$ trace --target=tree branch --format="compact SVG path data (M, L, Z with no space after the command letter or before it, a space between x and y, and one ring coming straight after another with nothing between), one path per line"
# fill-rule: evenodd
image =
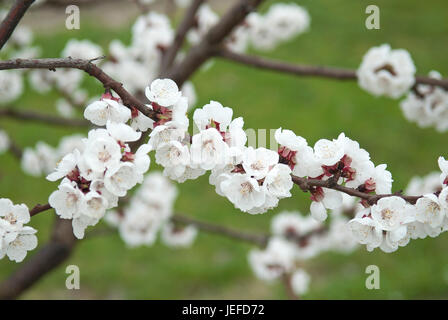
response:
M0 116L4 117L8 117L20 120L29 121L48 123L49 124L62 126L81 127L88 127L91 123L83 119L72 119L59 117L38 113L31 111L24 111L16 110L12 108L7 108L5 109L0 109Z
M386 197L397 196L402 198L411 204L415 204L418 199L423 196L408 196L404 195L400 192L389 194L371 194L365 193L354 188L350 188L336 183L331 179L325 180L306 178L296 177L298 176L292 176L293 182L299 186L304 192L308 192L314 187L319 187L331 189L339 191L355 197L357 197L365 200L371 205L375 204L379 199Z
M158 113L147 107L147 106L132 95L123 87L123 84L113 79L100 68L94 64L92 62L100 58L88 60L76 59L70 58L58 58L36 59L19 59L0 61L0 70L19 69L48 69L52 71L58 68L70 68L82 70L91 76L94 77L101 82L106 89L111 89L116 92L121 99L124 105L131 109L135 107L146 116L156 121L158 120Z
M0 50L1 50L12 34L19 22L22 18L28 9L35 0L16 0L5 18L0 25Z
M47 211L48 210L53 208L47 203L48 204L42 205L38 204L33 207L30 211L30 216L32 217L36 215L41 212Z
M163 56L160 71L160 73L163 77L168 70L174 61L184 41L185 37L187 33L194 24L195 20L196 13L204 0L194 0L186 12L182 21L176 30L176 34L174 40L172 44L168 49Z
M206 222L196 220L190 217L185 216L177 214L170 219L174 222L189 225L193 225L202 231L210 233L222 235L230 238L247 242L254 244L260 247L265 247L269 238L269 235L259 234L253 234L241 231L218 225L211 224Z
M185 58L177 65L173 65L167 73L166 76L174 81L180 86L209 58L214 55L217 47L232 31L236 26L243 22L247 15L258 7L263 0L239 0L234 6L229 9L215 26L210 29L199 44L191 48Z
M221 49L216 52L216 55L222 58L242 64L251 66L256 68L270 70L298 76L305 76L331 78L341 80L357 80L356 70L331 67L318 66L302 65L293 64L275 60L262 58L257 56L253 56L237 53L231 51L226 49ZM448 79L436 79L423 76L416 76L416 84L426 84L441 87L448 90Z

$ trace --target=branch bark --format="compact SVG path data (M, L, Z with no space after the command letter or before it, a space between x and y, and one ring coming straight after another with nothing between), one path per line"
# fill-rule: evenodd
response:
M0 50L1 50L10 37L20 21L28 9L33 3L36 0L16 0L5 18L0 25Z
M232 52L226 49L221 49L216 51L216 55L227 60L246 65L261 69L269 70L299 76L321 77L342 80L357 80L356 70L347 69L332 67L318 66L302 65L287 63L280 61ZM448 79L436 79L423 76L416 76L416 83L438 86L448 90Z
M146 116L156 121L158 120L158 114L128 92L123 86L123 84L115 80L108 75L100 68L94 64L92 62L100 58L88 60L80 59L75 59L68 57L70 58L58 58L36 59L19 59L0 61L0 70L19 69L47 69L54 71L58 68L72 68L81 70L100 81L106 89L110 89L116 92L121 99L124 105L131 109L134 107L144 114Z

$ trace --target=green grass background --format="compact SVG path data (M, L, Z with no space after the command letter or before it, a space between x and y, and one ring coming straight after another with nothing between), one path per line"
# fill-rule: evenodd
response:
M320 138L335 138L341 132L358 141L371 155L376 164L387 163L395 181L394 190L403 189L412 176L425 174L437 169L437 156L447 154L445 150L447 134L441 134L432 129L421 129L404 119L396 100L374 97L360 89L355 82L340 82L332 80L295 77L258 70L224 61L217 60L210 69L197 73L193 78L201 106L213 98L234 109L234 116L244 116L246 128L274 129L280 127L291 129L306 138L311 145ZM116 234L81 241L70 259L43 279L24 294L23 298L51 298L74 299L80 298L173 299L233 298L262 299L283 299L287 297L281 283L268 284L256 279L247 264L247 254L252 246L201 232L192 248L177 250L159 244L129 250ZM308 9L312 19L310 31L273 51L262 55L295 63L316 64L355 68L359 65L363 55L370 47L389 42L393 48L409 49L420 75L434 69L448 75L448 25L446 0L421 1L417 0L375 0L381 11L381 30L365 29L365 9L372 1L320 0L296 1ZM415 240L391 255L377 251L369 254L363 246L350 255L326 253L305 264L312 278L311 289L304 299L371 299L448 298L448 237L443 235L435 239ZM293 197L281 201L278 208L263 215L253 216L239 212L227 200L216 195L206 176L177 186L180 192L175 206L177 210L200 219L245 230L267 231L272 216L282 210L299 210L306 213L310 203L307 196L295 189ZM57 184L25 175L11 155L1 155L0 160L0 196L31 206L45 201ZM35 30L37 43L43 45L43 56L57 57L69 38L89 39L106 47L110 40L118 38L129 42L131 21L124 27L105 29L94 21L83 19L79 31L68 31L61 27L42 34ZM61 136L76 132L71 129L0 119L0 123L21 146L34 146L39 139L56 146ZM55 93L42 96L29 89L14 105L18 108L29 108L54 114ZM54 213L49 212L33 217L32 225L38 230L40 247L48 238ZM65 290L65 267L71 264L79 265L81 272L81 289L76 291ZM365 289L365 268L371 264L379 265L381 272L381 290ZM0 263L0 281L20 266L4 258ZM86 84L92 94L101 93L101 87L92 79L87 79ZM273 2L269 0L262 8Z

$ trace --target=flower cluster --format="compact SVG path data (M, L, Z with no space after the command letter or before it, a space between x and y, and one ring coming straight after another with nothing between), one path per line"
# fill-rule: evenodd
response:
M303 262L313 258L322 252L331 250L347 253L352 251L356 246L356 241L351 235L347 228L347 223L348 219L340 212L333 213L331 223L327 226L317 221L310 216L303 216L298 212L282 212L276 215L271 222L271 229L272 235L265 249L256 249L249 252L249 262L256 276L262 280L270 281L287 276L295 293L301 295L307 292L310 279L309 275L297 265L303 266ZM351 203L347 203L346 206L351 206Z
M403 49L392 50L388 44L383 44L382 46L370 48L364 56L361 64L357 71L358 82L361 88L377 96L384 95L394 98L398 98L408 91L414 85L416 68L409 53Z
M6 254L11 261L21 262L26 256L27 252L36 248L37 244L37 237L35 236L36 230L28 226L24 225L30 221L30 214L27 206L23 204L15 205L8 199L2 198L0 201L0 259L2 259Z
M440 132L445 132L448 128L448 92L441 87L419 84L414 89L414 91L410 91L405 99L399 104L402 110L404 115L409 121L415 122L422 128L433 126ZM429 78L440 79L443 77L436 71L432 71L429 74Z
M134 152L129 146L130 142L137 141L142 134L136 131L126 124L107 121L106 129L94 129L89 132L88 137L82 140L83 145L81 150L77 149L65 156L58 164L54 172L48 175L47 179L51 181L62 180L57 190L50 195L49 202L59 216L64 219L72 219L73 230L76 238L83 238L85 229L89 226L97 224L107 210L116 206L119 198L125 196L127 191L143 181L143 174L149 169L150 161L148 154L150 147L145 143Z
M193 242L197 233L197 229L192 226L181 227L169 221L171 219L174 201L177 195L177 191L174 185L159 172L153 172L146 176L142 184L125 208L116 210L107 214L105 218L110 224L118 228L121 237L128 246L133 247L143 245L150 246L156 241L158 232L160 232L162 242L168 246L173 247L189 247Z
M410 121L415 122L421 127L434 127L441 132L448 130L448 92L444 89L437 86L422 84L415 85L415 76L416 68L409 53L405 49L392 50L388 44L384 44L380 46L372 48L366 53L360 66L357 71L358 82L360 87L376 96L384 95L393 98L398 98L407 93L406 99L401 101L400 106L405 117ZM431 71L428 78L439 79L443 77L436 71Z
M342 133L335 140L319 139L312 149L304 138L295 135L292 131L279 129L276 133L276 139L280 146L279 151L283 163L287 163L292 169L292 173L298 177L307 177L325 181L332 179L333 183L344 184L348 187L354 187L364 192L391 193L392 179L390 172L386 170L386 165L382 164L377 166L373 164L367 151L359 147L358 143L347 137ZM327 209L333 210L339 208L343 202L343 197L341 192L331 189L319 187L310 188L312 203L310 209L312 215L318 220L323 221L327 216Z
M187 136L188 122L185 112L187 108L186 101L183 102L175 86L166 79L154 81L146 94L149 99L159 105L158 108L167 114L166 122L157 126L150 135L149 143L156 152L155 156L156 162L164 167L164 174L174 180L182 182L188 179L194 179L204 174L207 170L211 171L209 182L215 186L218 194L225 196L238 208L243 211L253 213L261 213L277 205L278 199L291 196L289 191L292 187L291 170L288 166L279 162L279 156L276 152L263 148L256 149L245 146L247 138L243 128L244 123L242 118L233 119L233 110L213 100L202 108L195 110L193 117L196 127L199 131L190 138ZM156 85L163 87L164 97L158 97ZM174 104L172 109L160 105ZM170 101L165 101L168 96Z
M361 244L365 244L368 250L370 251L378 247L385 252L391 252L396 251L398 247L407 245L411 239L422 239L428 236L435 237L448 229L448 189L447 185L448 167L448 161L441 157L439 159L439 166L442 172L441 174L433 173L424 178L416 178L412 179L407 189L407 193L411 195L422 194L424 196L419 196L414 204L408 203L402 198L398 196L393 196L382 198L373 206L358 211L355 218L350 221L349 224L353 234Z

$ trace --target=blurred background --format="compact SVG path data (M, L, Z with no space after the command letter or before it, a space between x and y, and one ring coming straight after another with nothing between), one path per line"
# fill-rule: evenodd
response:
M287 128L306 138L311 146L320 138L336 138L341 131L356 141L370 153L375 164L386 163L394 178L394 190L404 189L411 177L436 171L438 155L448 156L445 150L447 134L438 133L433 128L421 129L406 120L399 107L399 101L386 98L376 98L360 89L355 81L344 82L327 79L302 78L258 70L217 59L212 66L195 74L192 80L196 88L199 107L213 99L234 109L234 115L244 117L246 128L275 129L279 127ZM268 284L254 277L247 261L247 253L253 246L217 236L201 233L190 249L171 249L158 243L151 247L128 248L115 233L81 241L70 258L25 293L22 298L33 299L287 299L284 287L280 282ZM372 46L388 43L394 48L406 48L411 54L419 74L424 75L434 69L448 76L448 25L447 21L448 3L444 0L347 1L343 0L284 0L306 7L311 17L311 30L270 52L252 53L296 63L357 68L365 52ZM309 292L303 299L448 299L448 234L443 234L435 239L414 240L391 255L377 250L371 254L362 246L351 254L325 253L306 263L305 268L312 278ZM129 0L119 0L81 6L81 30L66 30L65 25L65 6L45 6L29 11L22 22L34 31L36 44L42 47L42 57L58 57L69 39L88 39L107 49L110 40L119 39L128 44L131 36L130 29L139 13L139 8ZM285 210L299 210L306 215L310 203L309 196L295 188L293 197L280 201L278 208L265 214L252 216L235 209L229 201L217 195L208 181L208 175L179 185L179 194L175 206L176 210L192 217L242 230L268 232L272 215ZM46 201L57 184L24 174L18 162L9 154L0 155L0 196L29 206ZM79 132L85 134L86 130L64 128L0 118L0 124L21 147L34 146L40 140L56 147L62 136ZM13 103L14 108L27 109L54 114L58 92L40 95L27 87L21 98ZM38 229L39 247L47 241L54 216L50 211L34 217L30 225ZM81 273L81 290L65 289L65 267L71 264L79 266ZM365 9L371 3L380 7L381 30L365 29ZM381 290L365 289L366 267L372 264L379 266L381 273ZM20 265L3 258L0 262L0 280L4 279ZM84 85L92 96L102 93L102 87L92 79L86 79ZM234 1L209 1L213 9L221 13ZM183 14L180 10L173 15L174 21L178 23ZM276 1L265 1L262 11ZM162 4L157 9L163 12L167 8ZM157 169L153 161L151 170Z

